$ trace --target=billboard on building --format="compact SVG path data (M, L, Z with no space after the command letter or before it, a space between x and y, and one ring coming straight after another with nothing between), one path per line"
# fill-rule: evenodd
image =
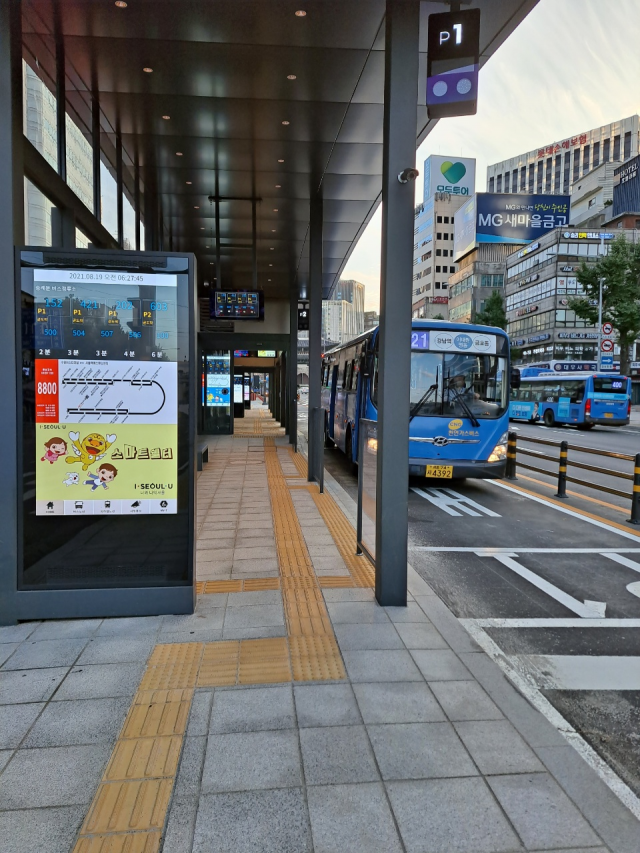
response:
M446 192L453 195L472 196L475 191L475 158L462 158L437 155L431 155L424 162L424 201L437 192Z
M613 206L612 216L615 217L623 213L640 213L640 156L637 156L615 169L614 173Z
M474 195L455 213L454 234L454 260L456 261L476 247L476 195Z
M477 193L475 197L456 214L454 246L454 257L456 261L480 243L504 243L519 244L528 243L538 239L551 229L558 227L566 227L569 221L570 195L510 194ZM475 232L472 239L472 228Z

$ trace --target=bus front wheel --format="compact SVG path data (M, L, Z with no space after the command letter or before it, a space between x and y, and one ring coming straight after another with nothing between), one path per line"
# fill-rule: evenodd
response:
M544 413L543 418L544 424L548 427L553 427L555 424L555 419L553 411L551 409L547 409Z

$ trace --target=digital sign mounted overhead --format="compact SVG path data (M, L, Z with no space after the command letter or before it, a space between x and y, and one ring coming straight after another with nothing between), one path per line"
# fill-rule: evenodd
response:
M262 291L213 291L210 298L210 319L245 320L259 321L264 319L264 295Z
M480 9L463 10L429 15L428 28L427 80L426 102L429 119L476 114L477 108L479 57Z

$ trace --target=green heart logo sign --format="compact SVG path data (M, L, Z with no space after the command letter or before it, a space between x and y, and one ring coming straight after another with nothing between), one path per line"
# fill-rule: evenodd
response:
M445 161L441 166L441 171L446 181L452 184L458 183L466 174L466 169L463 163L459 162L453 163L449 161Z

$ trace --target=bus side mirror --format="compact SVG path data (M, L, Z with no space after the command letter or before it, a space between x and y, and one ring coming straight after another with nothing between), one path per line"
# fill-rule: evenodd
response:
M511 368L511 380L510 382L511 388L516 390L520 388L521 382L521 375L520 370L516 368Z

